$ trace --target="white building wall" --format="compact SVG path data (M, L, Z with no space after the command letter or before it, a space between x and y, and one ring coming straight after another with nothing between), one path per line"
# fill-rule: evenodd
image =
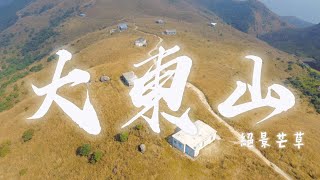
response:
M173 146L182 152L185 153L185 144L181 143L181 142L174 138L172 138L172 142Z
M201 150L205 147L213 142L216 138L216 134L213 134L213 135L209 137L210 138L204 140L203 142L199 144L195 150L195 155L194 157L198 156L200 152L200 150Z

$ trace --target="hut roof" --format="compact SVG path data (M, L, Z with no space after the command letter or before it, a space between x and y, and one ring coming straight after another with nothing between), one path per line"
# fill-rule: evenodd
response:
M123 29L127 29L128 27L129 26L125 23L120 23L118 26L118 28Z
M134 74L135 73L131 71L129 72L123 73L123 77L128 80L136 79L138 77Z
M156 23L161 24L165 23L164 22L164 20L160 19L156 20Z
M175 33L176 31L176 29L169 29L165 30L165 32L170 33L171 32Z
M135 42L138 43L142 43L146 42L146 39L142 38L137 39Z
M100 79L101 82L106 82L110 81L110 77L106 76L101 76Z
M197 128L198 131L196 135L190 135L181 130L172 136L175 139L181 142L182 143L187 145L195 150L200 144L209 138L213 135L216 134L217 131L205 123L199 120L198 120L194 123Z

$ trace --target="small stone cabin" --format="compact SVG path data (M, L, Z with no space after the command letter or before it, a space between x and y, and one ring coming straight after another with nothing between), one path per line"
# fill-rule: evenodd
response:
M181 130L174 134L172 136L171 142L173 146L182 152L190 156L191 157L196 157L198 156L201 149L202 149L211 143L215 140L217 135L215 134L218 132L205 123L199 120L194 123L198 130L197 134L195 135L190 135Z
M174 29L169 29L165 30L164 34L167 35L176 35L177 33L178 32Z
M143 38L140 38L135 41L135 45L139 47L147 46L147 40Z
M121 77L121 79L125 85L129 86L133 86L134 84L134 80L138 79L136 78L138 77L134 74L135 73L131 71L129 72L123 73Z
M155 23L160 24L164 24L164 20L160 19L159 19L155 21L157 22Z
M120 31L124 31L128 29L128 25L125 23L121 23L118 25L118 28Z

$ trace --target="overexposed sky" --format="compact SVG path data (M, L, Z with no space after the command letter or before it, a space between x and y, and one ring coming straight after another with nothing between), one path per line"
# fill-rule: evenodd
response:
M259 0L262 2L266 4L271 10L279 15L284 16L295 16L303 20L305 20L316 24L320 23L320 0Z

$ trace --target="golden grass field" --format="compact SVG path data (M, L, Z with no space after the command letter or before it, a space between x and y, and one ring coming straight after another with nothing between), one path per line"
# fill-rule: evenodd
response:
M43 97L36 97L31 88L31 83L39 87L49 84L56 66L56 61L49 63L43 61L45 68L39 72L32 74L17 82L24 99L13 108L0 114L0 142L11 141L10 154L0 159L0 179L173 179L281 179L281 177L251 152L237 144L234 136L206 110L196 94L189 89L185 91L182 108L177 112L172 112L166 107L166 103L161 102L161 110L179 116L190 106L190 117L194 120L201 119L217 130L222 139L211 144L194 160L187 157L169 145L165 138L174 132L175 126L161 118L161 134L155 134L141 118L127 128L119 128L139 111L132 105L129 93L130 89L122 84L120 77L122 73L133 70L140 76L148 69L150 64L141 68L134 68L133 64L148 58L148 53L158 42L158 38L150 34L158 35L164 39L162 45L167 49L179 44L182 50L170 58L185 54L192 58L193 64L189 80L204 93L213 110L217 112L217 106L231 94L236 86L236 79L251 83L253 64L243 58L250 54L257 55L263 58L262 88L264 95L268 86L275 83L282 84L287 77L304 72L297 66L292 73L285 72L288 61L298 61L295 57L274 49L255 38L235 30L230 26L221 23L214 29L207 26L209 14L204 17L185 4L180 12L173 6L165 7L152 11L152 3L144 3L145 11L136 13L135 1L125 7L126 13L114 12L117 8L121 9L124 2L120 1L111 8L111 1L97 0L96 4L87 12L87 17L82 19L78 17L72 18L59 29L62 34L59 39L68 38L72 41L61 47L73 52L73 59L65 67L64 74L75 68L90 71L91 81L88 85L80 85L74 88L66 86L59 90L59 94L81 107L84 103L86 86L89 90L90 99L96 110L103 130L98 136L89 136L68 118L55 103L44 118L35 121L27 120L37 109L43 101ZM300 96L299 92L289 87L297 98L295 107L257 126L254 124L269 114L272 109L263 108L249 112L232 119L224 119L240 132L254 132L257 138L262 130L268 132L271 139L271 148L261 151L265 156L295 179L309 179L313 176L319 179L320 175L319 155L317 151L320 147L319 116L308 103L306 99ZM101 150L104 154L102 160L94 165L88 163L86 158L76 156L76 148L85 143L90 143L94 150ZM275 143L276 134L283 131L289 135L289 142L284 150L279 150ZM110 35L109 31L121 19L129 23L129 31ZM304 146L300 151L293 147L293 134L298 131L304 131ZM31 141L23 143L21 139L23 132L30 128L35 129L35 135ZM145 37L148 41L148 46L144 48L136 48L133 43L138 37ZM115 140L115 135L124 131L129 132L129 141L122 143ZM175 36L165 36L160 33L167 28L176 28L179 33ZM161 27L153 22L157 19L163 18L164 14L169 16L164 18L167 23ZM102 83L98 80L103 74L111 77L110 83ZM145 154L139 153L137 146L142 143L146 144L147 150ZM143 130L134 130L136 124L143 124ZM158 7L163 7L161 1L154 1ZM246 101L250 100L248 95L241 100ZM23 175L19 174L22 170L27 172ZM139 31L133 30L136 25ZM255 145L260 148L259 142Z

